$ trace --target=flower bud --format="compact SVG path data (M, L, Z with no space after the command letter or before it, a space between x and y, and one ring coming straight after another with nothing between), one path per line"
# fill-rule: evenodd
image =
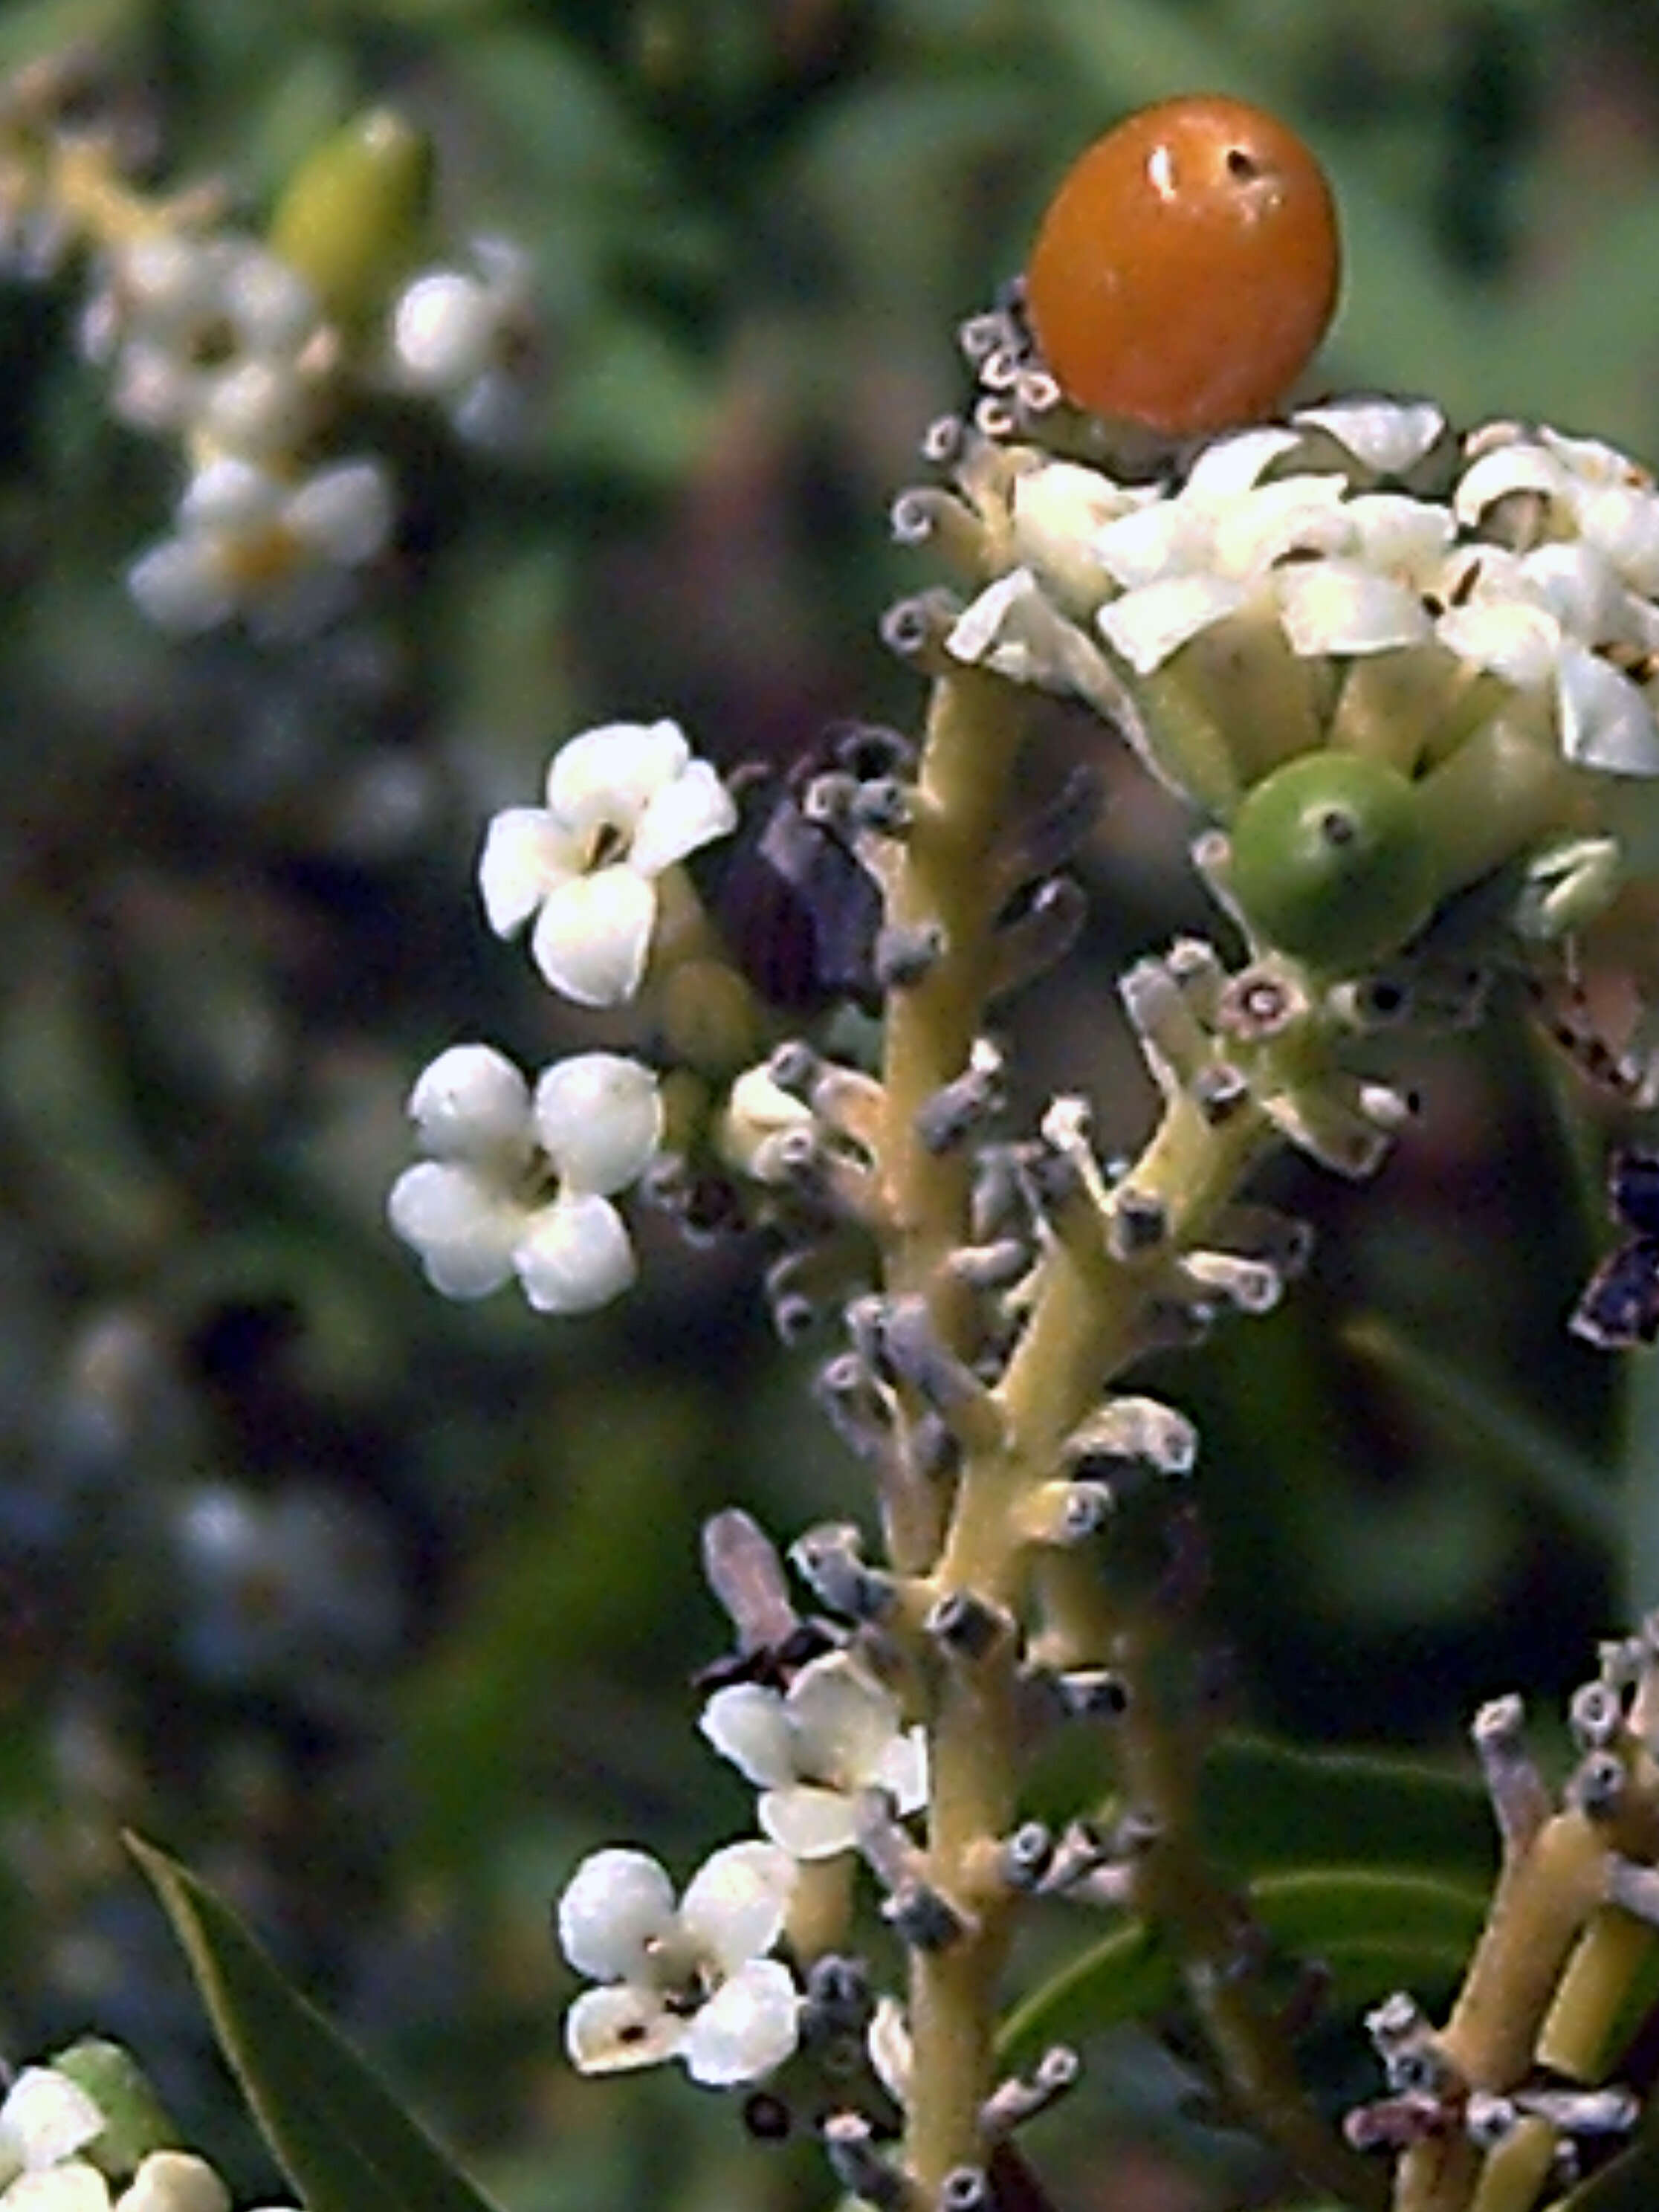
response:
M428 137L392 110L378 107L364 112L313 150L291 176L272 216L268 242L278 256L311 284L329 316L349 324L366 321L381 307L392 280L408 265L418 249L430 197L432 150Z

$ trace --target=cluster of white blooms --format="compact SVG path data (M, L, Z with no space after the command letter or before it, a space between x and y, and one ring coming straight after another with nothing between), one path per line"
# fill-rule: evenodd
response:
M419 1253L433 1285L454 1298L480 1297L516 1277L529 1303L542 1312L578 1313L607 1304L635 1280L635 1255L613 1197L639 1179L661 1144L664 1118L656 1077L639 1061L611 1053L590 1053L550 1066L532 1089L518 1069L493 1047L469 1043L446 1051L417 1079L408 1107L428 1158L401 1175L389 1200L392 1225ZM550 988L579 1006L612 1009L634 1000L645 977L659 919L661 879L683 860L736 825L736 805L711 764L696 757L677 724L662 721L609 724L577 735L556 753L547 774L544 806L507 808L489 823L479 864L479 887L490 926L505 936L535 917L530 941L536 964Z
M760 1787L759 1819L768 1840L742 1842L717 1850L692 1880L677 1909L669 1880L654 1861L635 1850L608 1848L583 1861L559 1901L559 1939L569 1964L601 1985L578 1996L567 2016L567 2044L574 2062L584 2072L607 2072L678 2058L700 2083L727 2087L764 2080L793 2053L799 2038L803 1996L789 1968L770 1955L785 1935L799 1865L852 1851L872 1804L889 1818L920 1811L928 1795L923 1731L904 1728L897 1702L849 1651L836 1650L804 1666L783 1692L756 1684L733 1684L714 1692L701 1723L707 1738Z
M1659 775L1650 658L1659 648L1659 493L1650 473L1606 445L1511 423L1489 424L1457 444L1431 404L1359 399L1302 410L1285 422L1231 434L1203 448L1176 483L1121 483L1095 467L1029 457L1014 471L1006 504L1007 568L958 621L951 643L959 656L1024 673L1046 649L1031 634L1036 595L1086 624L1131 677L1220 675L1224 659L1267 639L1304 671L1300 695L1274 695L1310 746L1329 734L1351 664L1412 655L1418 744L1431 759L1462 714L1469 678L1491 675L1506 689L1505 706L1573 765L1632 778Z
M381 552L391 532L394 505L386 467L368 457L313 467L303 460L339 365L339 337L325 320L311 286L270 249L249 236L160 230L111 253L82 324L87 352L109 367L112 410L131 426L179 442L189 469L171 534L139 556L128 569L128 584L141 609L161 627L183 634L204 631L237 616L265 635L291 634L313 628L337 609L348 576Z
M9 2212L230 2212L230 2196L216 2169L197 2154L177 2149L151 2150L121 2187L116 2188L88 2154L106 2127L105 2115L88 2090L52 2066L29 2066L20 2071L0 2105L0 2204Z

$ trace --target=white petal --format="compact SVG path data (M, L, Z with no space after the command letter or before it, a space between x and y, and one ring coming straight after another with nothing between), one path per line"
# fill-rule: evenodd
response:
M1649 777L1659 775L1659 734L1648 703L1638 686L1599 656L1570 642L1562 647L1557 678L1562 747L1565 757L1578 765L1622 775Z
M1561 644L1560 626L1554 617L1540 608L1512 601L1476 601L1449 610L1435 624L1441 641L1457 656L1523 689L1547 684L1553 675Z
M318 471L295 491L284 507L283 523L307 549L342 566L357 566L378 556L390 536L393 518L393 502L387 475L380 463L365 461L343 464Z
M1013 484L1011 504L1013 550L1019 562L1068 573L1093 560L1099 532L1122 515L1159 497L1154 487L1121 487L1094 469L1066 462L1050 462L1021 473Z
M1518 586L1526 596L1534 597L1583 643L1594 644L1615 639L1635 641L1625 611L1628 596L1607 557L1593 545L1580 542L1547 544L1520 558L1515 572Z
M1630 586L1649 596L1659 590L1659 500L1651 490L1620 486L1600 489L1582 498L1578 504L1578 526L1583 538L1601 550Z
M110 2197L107 2182L98 2170L81 2160L72 2160L20 2175L0 2196L5 2212L109 2212Z
M1096 618L1100 632L1113 648L1138 674L1150 674L1200 634L1245 608L1251 596L1243 584L1213 576L1195 574L1152 583L1102 607Z
M568 1961L579 1972L598 1981L623 1980L644 1971L648 1944L676 1934L678 1923L672 1887L665 1870L654 1858L637 1849L612 1847L591 1855L582 1861L558 1899L557 1926L560 1946Z
M268 471L248 460L226 455L207 462L194 472L179 505L179 520L186 527L239 532L263 526L276 520L283 501L283 487Z
M788 1855L763 1841L749 1840L723 1847L711 1855L688 1885L680 1908L680 1924L707 1956L727 1975L770 1949L780 1936L798 1875Z
M908 2105L914 2054L906 2016L899 2002L889 1994L878 1998L866 2032L866 2043L870 2063L878 2080L902 2110Z
M1166 501L1130 512L1100 530L1095 542L1095 552L1105 571L1127 590L1139 588L1208 565L1212 536L1209 512L1194 502Z
M568 1194L612 1194L634 1182L649 1162L662 1139L663 1109L656 1076L649 1068L629 1058L603 1052L574 1056L548 1067L538 1080L533 1115L542 1145L552 1160L562 1187Z
M293 453L307 434L313 416L310 390L289 362L252 357L211 378L198 419L200 430L216 445L243 456L273 459Z
M193 2154L175 2150L161 2150L146 2155L129 2185L115 2201L115 2212L230 2212L231 2198L224 2182L207 2160Z
M1213 564L1224 574L1253 577L1294 551L1334 551L1340 550L1350 532L1341 503L1346 486L1339 476L1304 474L1272 483L1219 507L1215 525Z
M524 1228L524 1210L465 1166L424 1161L405 1170L396 1181L388 1200L388 1220L395 1233L419 1254L429 1280L444 1295L464 1300L483 1297L512 1279L514 1255Z
M419 391L441 395L457 393L483 374L489 364L498 328L496 303L478 280L454 270L437 270L416 278L407 286L395 305L392 343L404 381Z
M580 872L581 853L570 836L538 808L510 808L497 813L489 822L478 864L478 883L489 926L497 935L505 937L524 922L552 889Z
M1188 474L1182 495L1203 501L1229 499L1255 489L1265 470L1275 460L1295 448L1299 442L1295 432L1281 426L1266 426L1223 437L1200 452Z
M162 629L181 635L201 633L228 619L235 611L236 599L225 565L211 542L198 536L163 540L137 558L126 571L127 587L143 615Z
M872 1783L885 1750L899 1732L899 1707L890 1693L845 1652L833 1652L808 1664L793 1678L786 1698L786 1711L796 1742L796 1772L860 1790Z
M760 1826L769 1838L796 1860L814 1861L836 1856L855 1847L860 1803L855 1795L799 1782L786 1788L767 1790L759 1798L757 1810Z
M622 723L602 726L574 738L562 747L550 766L546 787L548 808L562 823L579 832L609 825L632 834L653 793L675 780L690 759L690 745L675 722L664 719L652 725Z
M240 252L222 278L222 295L223 311L234 324L243 345L252 352L289 354L298 351L319 320L319 306L308 283L288 264L262 246L251 244Z
M690 761L680 775L652 794L641 817L629 856L629 865L641 875L653 876L736 828L738 817L736 803L710 763L699 759Z
M801 1999L787 1969L778 1961L756 1960L727 1981L695 2014L680 2052L692 2079L708 2087L727 2087L764 2078L792 2055L799 2042Z
M26 2066L9 2087L0 2107L0 2158L32 2169L50 2166L70 2157L100 2133L105 2125L104 2115L90 2094L51 2066Z
M1414 578L1426 580L1454 535L1454 524L1442 505L1391 493L1362 494L1348 501L1343 510L1367 561L1382 568L1402 569Z
M568 2054L579 2072L593 2075L625 2071L659 2063L681 2053L690 2023L668 2013L657 1992L625 1984L583 1991L572 2003L566 2014L565 2034Z
M447 1049L422 1072L411 1091L407 1106L425 1150L439 1159L529 1158L532 1141L529 1089L520 1072L499 1051L483 1044L463 1044Z
M595 1195L562 1197L536 1212L514 1248L512 1262L529 1304L539 1312L576 1314L596 1310L627 1291L637 1278L637 1265L624 1223L608 1199Z
M898 1814L907 1815L921 1810L928 1802L928 1759L925 1730L918 1725L892 1741L884 1750L873 1781L894 1798Z
M786 1784L795 1778L793 1741L781 1693L757 1684L735 1684L715 1691L705 1705L698 1724L706 1739L750 1782L762 1786Z
M1518 491L1540 495L1549 500L1559 499L1565 488L1565 473L1559 461L1541 447L1525 440L1499 445L1481 455L1466 471L1455 488L1452 507L1458 520L1468 527L1478 526L1489 508Z
M1433 403L1353 398L1297 410L1291 419L1296 423L1323 430L1370 470L1382 476L1403 476L1426 455L1445 428L1445 418Z
M653 884L626 866L613 865L590 875L568 878L547 890L532 937L532 957L551 988L576 1004L596 1007L617 1006L633 998L645 970L656 918L657 896Z
M1358 561L1321 561L1286 566L1277 578L1282 624L1292 651L1300 656L1370 654L1417 642L1432 635L1432 625L1419 594Z
M953 658L969 665L995 663L1000 673L1015 674L1006 657L1010 649L1019 653L1024 617L1042 600L1037 581L1030 570L1022 567L1007 572L982 590L960 613L945 639L945 648Z

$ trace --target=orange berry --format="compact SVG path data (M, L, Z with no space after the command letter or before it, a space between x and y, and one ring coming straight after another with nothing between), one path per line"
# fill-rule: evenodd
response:
M1137 112L1087 149L1067 173L1044 216L1028 264L1026 301L1032 331L1066 397L1085 409L1175 434L1212 431L1261 417L1279 402L1318 344L1335 306L1341 259L1332 193L1314 155L1288 127L1252 106L1221 96L1178 98Z

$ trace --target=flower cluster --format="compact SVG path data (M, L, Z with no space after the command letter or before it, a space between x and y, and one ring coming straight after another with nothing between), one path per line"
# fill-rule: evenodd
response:
M635 1279L635 1259L614 1197L638 1180L659 1151L665 1114L657 1077L639 1060L609 1052L582 1054L545 1068L532 1088L494 1047L469 1043L447 1049L416 1080L408 1106L427 1158L398 1177L388 1208L393 1230L418 1252L433 1285L453 1298L479 1298L515 1278L531 1305L541 1312L583 1313L614 1299ZM639 999L659 940L664 888L690 854L735 826L736 806L711 764L696 757L676 724L611 724L574 737L552 759L543 806L505 809L489 825L479 864L480 890L490 926L505 937L534 917L530 948L542 976L557 994L581 1007L618 1008Z
M353 576L385 552L394 527L396 499L380 457L328 453L328 433L354 392L400 391L443 409L462 436L500 442L522 416L532 328L526 258L501 240L477 241L473 266L410 269L424 236L428 150L420 135L389 111L372 110L317 149L290 179L264 237L222 227L215 195L152 202L121 177L117 134L58 121L50 73L0 116L0 204L15 234L11 258L29 273L48 274L74 246L89 250L93 281L81 320L82 352L107 374L111 411L127 426L174 446L184 470L171 532L132 562L126 580L136 603L158 626L183 635L238 620L263 635L314 630L349 599Z
M1159 775L1224 825L1233 825L1250 793L1289 763L1319 750L1373 762L1406 790L1431 915L1477 884L1508 884L1504 918L1529 938L1559 937L1594 920L1647 854L1659 770L1659 490L1650 473L1604 444L1505 422L1456 439L1431 404L1364 398L1334 402L1202 445L1176 472L1151 478L968 437L957 460L954 494L920 489L899 502L898 528L962 548L987 581L957 615L945 640L951 655L1018 680L1083 694L1129 729ZM1230 879L1224 845L1206 863L1259 944L1288 949Z
M921 1810L928 1795L921 1729L904 1727L896 1698L852 1650L842 1647L805 1662L783 1690L757 1682L731 1683L714 1692L701 1722L708 1740L759 1787L758 1819L768 1840L738 1842L717 1850L692 1879L677 1907L669 1879L655 1861L633 1849L607 1848L583 1861L562 1896L557 1912L560 1942L569 1964L600 1985L577 1996L567 2017L567 2044L574 2063L586 2073L612 2072L676 2058L705 2087L737 2087L769 2078L794 2054L813 2020L810 1950L823 1952L822 1932L791 1925L804 1867L863 1850L879 1863L882 1838L898 1834L895 1820ZM804 1978L770 1954L787 1938ZM883 2014L888 2044L893 2040L890 2004Z
M125 2154L100 2104L71 2073L52 2065L30 2065L16 2075L0 2105L0 2203L10 2212L230 2212L231 2197L219 2174L205 2160L192 2153L173 2148L149 2148L137 2157ZM112 2045L82 2046L118 2059L125 2070L131 2064Z

